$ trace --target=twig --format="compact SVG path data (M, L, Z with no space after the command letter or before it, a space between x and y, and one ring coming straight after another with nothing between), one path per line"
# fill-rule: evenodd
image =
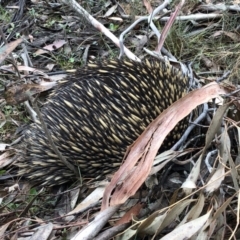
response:
M236 11L240 12L240 8L239 5L235 4L236 5L231 5L227 6L227 5L223 3L221 4L214 5L212 4L203 4L198 7L198 10L211 11L223 11L223 12L231 10L229 11Z
M182 149L186 149L190 144L196 142L197 139L205 137L205 134L200 134L196 136L195 136L185 143L185 144L182 148Z
M200 13L196 14L191 14L187 16L180 16L176 17L176 21L180 21L193 20L197 21L198 20L206 20L218 18L222 18L223 14L214 14L216 13L209 14L205 14ZM161 21L167 21L171 18L169 17L164 17L159 20Z
M208 111L208 106L206 102L204 105L203 103L203 111L196 120L192 123L190 125L184 133L182 137L180 139L171 149L173 150L177 150L186 140L192 130L193 130L197 123L198 123L203 120L206 116Z
M116 46L120 47L120 44L119 39L106 28L105 28L103 24L102 24L98 21L92 16L83 8L74 0L62 0L62 2L66 4L76 11L84 18L90 23L97 29L101 32L106 36L111 39ZM134 55L131 51L124 46L124 52L128 57L129 58L136 61L141 61L138 57Z
M123 40L124 35L132 29L140 22L149 18L147 16L143 16L145 17L142 17L137 20L132 24L125 30L120 34L119 39L119 43L120 49L119 60L123 55L123 54L125 51L124 47Z
M123 39L124 35L130 31L132 29L139 23L142 21L147 20L148 20L148 22L153 31L156 35L159 41L161 35L152 21L156 14L166 7L170 2L170 0L165 0L163 4L162 4L158 7L148 16L143 16L138 19L132 24L124 31L120 34L119 40L120 44L120 53L119 57L120 59L123 55L124 51Z
M122 232L128 227L132 224L130 223L127 223L123 224L111 227L111 228L106 230L100 234L95 238L93 239L96 240L106 240L111 239L118 234Z
M75 235L72 239L73 240L82 240L93 239L103 227L112 216L119 208L122 205L118 205L116 206L110 207L100 212L96 215L95 219L88 224Z
M175 11L171 16L169 19L169 20L164 27L163 31L162 32L161 36L159 40L158 45L155 51L159 53L160 53L161 50L166 38L168 33L174 22L177 16L180 9L183 5L185 1L186 0L181 0L181 1L178 5Z
M232 71L228 71L224 73L222 77L220 77L215 81L218 83L222 82L223 80L227 79L231 72Z
M205 163L208 169L209 173L211 173L213 169L213 168L209 162L210 157L215 156L213 155L217 154L218 150L216 149L208 153L205 159Z
M31 117L31 119L35 122L37 122L37 114L32 108L29 103L29 101L25 101L24 104L25 107L27 111Z
M227 97L229 97L239 92L240 90L240 88L239 88L234 91L230 93L225 95Z

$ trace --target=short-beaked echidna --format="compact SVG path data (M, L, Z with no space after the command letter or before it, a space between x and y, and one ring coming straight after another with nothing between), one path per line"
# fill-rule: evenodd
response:
M135 62L115 60L98 63L91 63L86 67L82 68L74 75L67 78L58 85L42 108L42 116L53 138L55 144L64 157L75 166L83 178L96 178L115 171L121 163L127 147L133 143L144 130L160 113L174 102L185 95L189 85L187 77L180 71L168 64L156 61ZM50 186L64 183L76 179L76 175L64 165L52 149L40 124L35 123L30 125L24 136L25 149L23 155L16 164L19 168L19 174L34 182ZM180 122L163 143L169 148L181 135L187 124L187 120Z

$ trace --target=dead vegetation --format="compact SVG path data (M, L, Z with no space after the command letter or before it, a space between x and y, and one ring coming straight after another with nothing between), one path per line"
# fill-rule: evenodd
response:
M162 11L150 14L162 4L156 1L82 1L81 6L91 15L86 17L72 0L51 2L47 1L2 1L0 9L1 38L0 53L1 89L7 89L0 99L1 107L0 117L1 155L0 162L2 178L0 185L0 223L0 239L27 239L31 236L37 239L197 239L240 239L239 222L240 212L239 174L240 152L239 143L239 94L229 94L239 89L240 63L240 7L238 1L227 1L223 4L216 1L187 1L181 6L176 2L165 5ZM17 138L14 133L17 128L37 118L27 102L26 91L37 98L39 107L44 102L46 96L43 92L53 87L56 82L89 60L115 59L120 53L126 57L138 60L145 58L162 57L157 50L162 38L164 43L162 53L170 58L170 62L186 71L202 85L210 84L189 95L172 106L174 116L169 116L167 111L158 118L166 118L161 130L157 121L153 122L143 134L150 134L152 143L142 141L147 135L142 135L129 150L125 163L114 176L110 185L106 181L92 185L85 183L79 188L79 183L65 189L42 189L17 178L4 180L8 167L14 159L14 147L11 143ZM170 131L168 123L171 118L172 127L191 110L204 102L201 121L197 122L198 127L182 145L161 154L154 159L156 151L150 149L155 145L157 149L164 137L163 130ZM169 17L179 5L179 12L172 26L166 27L167 33L163 34L165 25L175 19ZM143 144L146 154L136 152L137 144ZM135 166L130 158L132 154L139 154ZM217 84L213 82L222 78L223 83ZM132 174L122 177L121 171ZM129 26L129 30L125 35L121 35ZM202 97L193 98L194 93ZM152 22L148 22L149 16L152 16ZM133 21L140 21L132 27ZM181 66L176 60L186 64Z

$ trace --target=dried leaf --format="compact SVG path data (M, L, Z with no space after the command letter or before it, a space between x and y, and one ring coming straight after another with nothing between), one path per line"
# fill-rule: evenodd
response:
M22 66L21 65L17 66L17 67L19 71L24 71L33 72L33 73L45 76L47 76L47 74L42 71L35 68L34 68L27 66Z
M5 233L7 229L11 223L10 221L0 227L0 239L4 239L5 237Z
M225 104L225 105L220 106L217 110L213 118L206 134L205 146L204 151L205 153L205 151L210 145L215 136L215 135L219 129L222 123L222 119L227 110L229 106L229 104Z
M144 221L144 225L140 225L139 230L140 231L141 229L141 232L146 233L150 235L154 235L157 231L159 227L160 226L161 226L166 217L168 213L169 212L166 212L162 214L158 215L160 214L157 212L156 212L153 214L148 218Z
M2 128L6 123L6 118L4 113L0 111L0 128ZM2 148L2 147L0 143L0 152Z
M212 221L213 220L217 219L220 215L221 214L223 213L230 204L233 199L234 198L235 198L238 193L237 192L234 194L223 203L216 211L213 216L213 217Z
M203 55L202 54L201 59L204 63L206 67L212 71L218 71L220 67L215 63L207 57Z
M19 39L18 39L12 42L7 44L0 48L0 64L4 61L7 56L24 40L21 38Z
M45 240L49 239L49 237L53 229L53 223L49 222L48 224L45 224L39 227L38 228L36 232L31 236L31 239L36 239L36 240L38 239Z
M215 32L213 35L213 37L216 37L224 35L228 37L235 42L239 42L240 38L240 35L237 33L232 33L234 32L220 30L220 31Z
M51 44L44 47L42 48L44 49L40 49L38 50L33 54L36 56L46 53L48 53L50 50L50 52L60 48L65 44L68 43L64 40L55 40L57 41L53 41L55 42ZM45 49L48 51L43 50Z
M113 5L109 10L108 8L108 11L104 14L103 18L105 18L111 16L114 12L118 6L118 4Z
M183 224L199 217L203 209L204 205L205 198L203 194L201 193L199 196L199 197L197 202L185 216L183 220L181 222L177 227L179 227L183 225Z
M125 213L123 217L116 222L115 225L119 225L130 222L132 220L133 216L137 216L138 215L140 211L143 207L144 204L142 203L137 203L136 205L132 207L129 211Z
M185 189L185 187L187 192L188 190L186 189L189 189L196 188L196 184L195 184L199 176L200 170L202 160L202 156L201 154L199 158L193 167L187 178L182 185L181 188Z
M5 99L8 104L15 105L23 102L29 99L28 92L32 96L38 93L48 90L52 88L56 85L56 82L42 82L39 84L24 84L10 87L5 91L4 96Z
M170 151L166 151L156 157L154 161L154 165L155 165L157 166L153 166L149 175L152 175L156 173L161 170L164 166L178 155L178 153L173 151L174 150L168 150ZM159 164L160 163L162 164Z
M10 144L0 143L0 151L2 151L6 150L6 149L9 145Z
M162 210L155 212L148 217L139 227L138 230L143 233L146 233L150 235L156 235L159 233L173 221L178 217L187 206L195 200L189 199L188 199L181 202L176 205L171 209L163 213L163 211Z
M12 163L14 159L15 158L11 157L11 155L10 151L8 151L4 152L4 153L0 155L0 169L2 169ZM0 144L0 151L6 150L5 149L4 147L9 146L6 144ZM2 148L4 149L1 149Z
M97 188L89 195L79 204L70 212L68 214L69 216L65 217L66 221L71 221L74 217L72 215L84 210L85 209L89 207L90 205L95 203L102 198L105 188L105 186L102 186Z
M209 180L205 189L208 193L214 192L215 190L219 188L221 184L225 177L225 169L220 163L218 168Z
M120 240L125 240L132 239L132 237L135 237L137 233L137 230L134 230L130 228L129 228L125 231L124 232L120 237Z
M180 227L175 229L171 232L160 239L163 240L170 240L168 239L175 240L183 240L188 239L193 235L200 230L209 218L212 211L211 209L209 212L201 217L198 218L185 224Z
M173 221L176 220L186 207L190 205L191 203L197 201L193 199L187 199L185 200L184 200L175 205L167 214L167 215L163 222L161 226L160 225L155 235L157 235L159 233Z
M110 197L114 189L110 204L111 205L117 205L126 201L131 196L135 194L135 193L146 179L151 170L152 164L157 152L168 133L175 127L177 123L189 114L195 107L216 97L220 94L226 93L224 89L214 82L190 93L176 102L163 112L158 118L153 121L139 137L129 149L125 156L125 160L122 166L114 175L110 184L106 188L102 203L102 209L106 209L109 204ZM123 174L126 177L122 178Z
M73 237L72 236L71 240L81 240L94 239L94 238L99 232L107 222L114 213L118 210L119 206L113 206L115 207L110 207L107 209L98 213L94 219L90 222L83 228Z
M151 5L149 1L147 0L143 0L143 3L146 8L148 13L151 14L153 10Z

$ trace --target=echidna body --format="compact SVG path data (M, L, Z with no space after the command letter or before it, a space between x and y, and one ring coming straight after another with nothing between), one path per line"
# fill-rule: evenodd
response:
M180 71L167 64L155 61L151 62L146 61L141 63L128 61L109 61L95 64L90 64L86 67L81 69L74 75L61 82L51 95L42 109L42 115L54 140L55 144L66 159L74 165L83 178L95 178L104 176L119 167L127 147L133 143L144 130L160 113L174 102L186 94L188 87L188 78ZM75 174L64 165L52 149L40 124L32 124L23 138L26 146L24 155L17 163L19 170L19 174L34 182L50 186L64 183L76 178ZM187 124L184 120L171 133L167 138L164 144L168 147L180 137Z

